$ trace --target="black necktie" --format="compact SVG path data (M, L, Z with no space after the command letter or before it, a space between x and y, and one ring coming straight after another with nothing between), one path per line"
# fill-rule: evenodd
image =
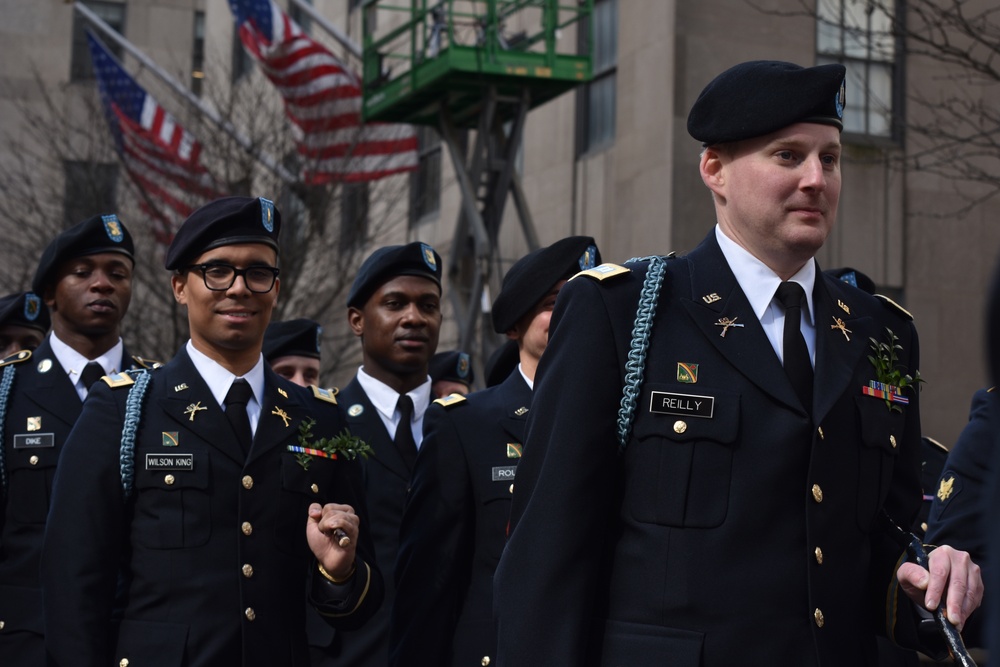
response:
M106 373L97 361L89 361L86 365L81 373L81 379L88 392L94 383L101 379Z
M247 410L247 405L252 395L252 391L247 381L243 379L236 379L233 383L225 398L225 413L236 435L245 455L249 454L252 442L252 431Z
M785 309L783 336L783 364L786 372L807 411L811 412L813 401L813 371L808 350L800 329L801 315L801 305L805 296L804 289L796 282L782 282L776 292L776 297Z
M401 394L398 400L396 408L400 414L400 418L394 438L394 443L408 468L412 470L416 459L417 449L412 430L412 419L414 407L412 400L407 394Z

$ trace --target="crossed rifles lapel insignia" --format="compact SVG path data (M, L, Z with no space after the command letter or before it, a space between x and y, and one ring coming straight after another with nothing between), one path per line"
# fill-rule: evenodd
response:
M714 325L723 327L720 337L725 337L728 331L732 327L742 328L746 325L742 323L737 323L738 317L735 317L731 319L727 317L722 317Z
M193 403L188 406L184 411L184 415L189 415L189 421L194 421L196 415L199 411L203 411L208 409L207 407L201 406L201 402L199 400L197 403Z

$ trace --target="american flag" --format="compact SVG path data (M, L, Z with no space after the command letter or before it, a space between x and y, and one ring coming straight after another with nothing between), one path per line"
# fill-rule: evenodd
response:
M361 125L362 90L359 78L322 45L312 39L271 0L229 0L245 48L261 63L264 72L281 94L303 164L303 178L309 184L320 184L332 181L367 181L418 168L417 133L408 125L374 123Z
M154 236L161 245L169 245L177 228L196 207L223 195L214 178L200 163L201 145L132 78L98 38L88 31L87 36L94 70L105 115L118 152L129 175L141 193L140 204L143 211L152 218Z

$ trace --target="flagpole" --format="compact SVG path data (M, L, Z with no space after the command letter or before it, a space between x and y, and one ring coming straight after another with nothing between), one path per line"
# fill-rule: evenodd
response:
M363 56L361 47L339 28L330 22L323 16L314 7L303 0L289 0L292 4L305 13L318 24L339 43L349 50L357 59L361 60Z
M177 81L143 52L106 23L89 9L83 2L77 1L73 3L73 8L106 36L127 51L177 93L198 109L201 113L234 139L244 149L288 184L293 185L299 181L290 171L265 152L253 146L251 141L190 91L187 87Z

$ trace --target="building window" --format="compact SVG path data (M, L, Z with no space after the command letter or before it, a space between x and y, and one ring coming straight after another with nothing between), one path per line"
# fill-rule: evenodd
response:
M71 61L71 81L94 79L90 50L86 37L86 31L89 27L119 60L122 58L122 47L95 28L80 14L80 13L73 11L73 35ZM93 1L88 1L87 6L93 13L120 34L124 34L125 16L125 7L124 3Z
M614 141L616 114L616 85L618 24L617 0L595 0L592 17L580 23L580 52L591 54L593 75L591 81L580 88L577 100L578 156L603 149Z
M117 209L116 198L118 175L118 165L96 163L84 161L64 161L64 218L67 225L75 224L93 215L114 213Z
M233 84L241 79L252 70L254 61L252 55L246 50L240 37L239 27L235 26L233 36L233 45L231 67L231 80Z
M357 183L345 183L342 188L341 197L341 223L340 246L343 252L356 248L365 242L368 231L369 203L369 185L367 181Z
M205 39L205 13L202 11L195 11L194 16L192 52L191 89L196 96L201 96L202 90L202 84L205 76L204 67Z
M892 27L892 18L875 3L867 0L819 0L817 7L817 63L843 63L847 69L846 104L844 115L844 130L850 133L891 139L896 137L893 117L897 102L896 80L898 51Z
M440 210L442 144L439 135L434 128L426 126L418 126L419 161L418 169L411 173L410 190L410 224L415 224L427 216L435 214Z
M294 2L289 2L289 16L294 22L300 26L304 33L309 34L311 33L312 18ZM304 0L306 4L311 6L314 5L313 0Z

